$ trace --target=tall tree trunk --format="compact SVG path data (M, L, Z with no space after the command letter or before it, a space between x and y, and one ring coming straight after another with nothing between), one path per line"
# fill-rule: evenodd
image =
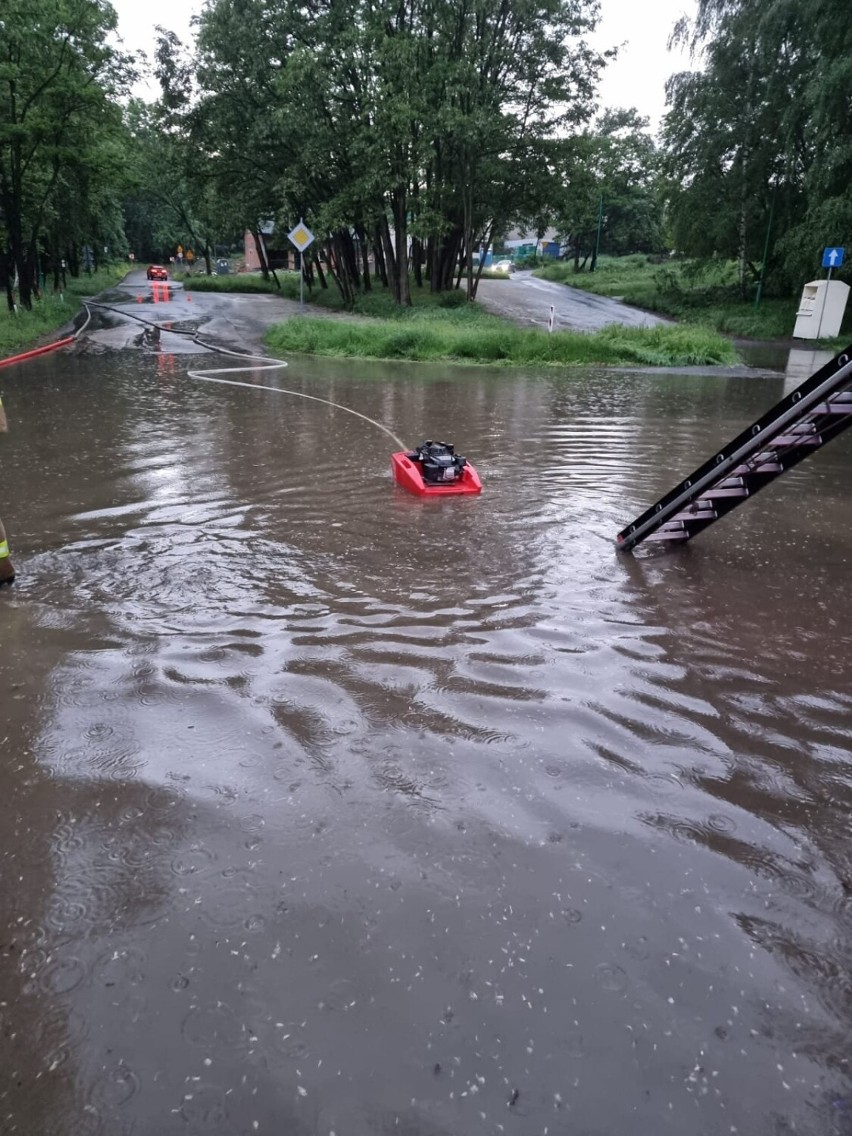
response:
M354 304L354 291L351 278L346 263L345 253L343 247L343 233L336 233L328 238L325 243L327 267L337 286L344 304L346 308L351 309Z
M361 285L365 292L371 292L372 286L369 265L369 249L366 231L364 228L356 228L356 235L358 238L361 257Z
M746 99L746 119L742 143L738 157L740 175L739 212L737 230L737 255L739 291L742 301L747 298L746 280L748 221L747 217L748 199L748 170L751 157L753 126L753 110L755 99L755 46L752 42L749 58L749 78Z
M471 300L475 299L484 267L487 254L492 242L495 228L495 221L492 221L486 229L483 239L483 245L484 255L481 255L477 272L473 283L472 290L469 290L468 297Z
M407 195L405 187L399 185L394 193L393 207L396 254L396 271L398 282L398 297L397 302L404 307L408 307L412 305L408 264L408 233L407 210Z
M421 290L423 285L422 271L423 246L420 237L412 237L412 267L416 286ZM416 180L412 187L412 211L415 218L418 216L419 208L419 184Z
M397 304L401 304L401 298L399 284L399 275L397 265L397 261L388 223L387 218L383 217L379 223L380 227L380 232L384 255L384 262L389 286L394 299Z
M7 216L7 225L11 257L18 280L19 299L22 307L27 310L32 309L30 280L27 268L20 214L13 214L11 217Z
M312 257L312 261L308 261L311 266L311 280L313 273L313 269L315 266L320 285L324 289L328 289L328 284L317 253L313 250Z
M415 237L412 240L412 250L413 272L416 286L422 289L423 284L422 269L423 247L419 238Z
M473 208L472 199L473 191L471 181L473 175L469 172L468 183L463 193L464 207L464 212L465 268L467 279L467 289L468 297L472 299L473 287L473 245L474 241L473 222Z
M374 257L375 265L375 270L385 288L389 287L387 268L384 257L381 224L377 223L375 227Z
M14 268L12 262L11 256L4 245L0 250L0 276L2 279L2 285L6 294L7 304L10 314L14 314L16 310L14 295Z
M263 280L268 282L269 276L269 268L265 245L259 226L251 231L254 238Z

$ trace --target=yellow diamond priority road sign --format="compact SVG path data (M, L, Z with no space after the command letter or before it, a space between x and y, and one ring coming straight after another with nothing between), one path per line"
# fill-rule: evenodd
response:
M288 234L288 238L300 252L304 252L315 240L314 235L301 220Z

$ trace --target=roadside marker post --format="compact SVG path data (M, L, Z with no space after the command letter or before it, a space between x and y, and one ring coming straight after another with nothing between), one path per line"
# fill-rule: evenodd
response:
M555 316L555 310L554 305L550 305L549 314L548 326L548 330L551 334L554 330Z

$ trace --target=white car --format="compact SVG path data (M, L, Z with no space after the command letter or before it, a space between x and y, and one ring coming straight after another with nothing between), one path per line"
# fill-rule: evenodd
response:
M515 272L515 266L512 260L508 258L504 258L495 262L493 266L494 271L509 274Z

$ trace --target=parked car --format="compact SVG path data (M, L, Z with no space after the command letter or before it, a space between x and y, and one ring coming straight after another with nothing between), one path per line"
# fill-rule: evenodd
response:
M493 266L494 271L510 274L515 271L515 266L512 260L508 258L504 258L495 262Z
M168 281L168 271L163 267L159 265L152 265L148 267L146 275L148 280L155 280Z

